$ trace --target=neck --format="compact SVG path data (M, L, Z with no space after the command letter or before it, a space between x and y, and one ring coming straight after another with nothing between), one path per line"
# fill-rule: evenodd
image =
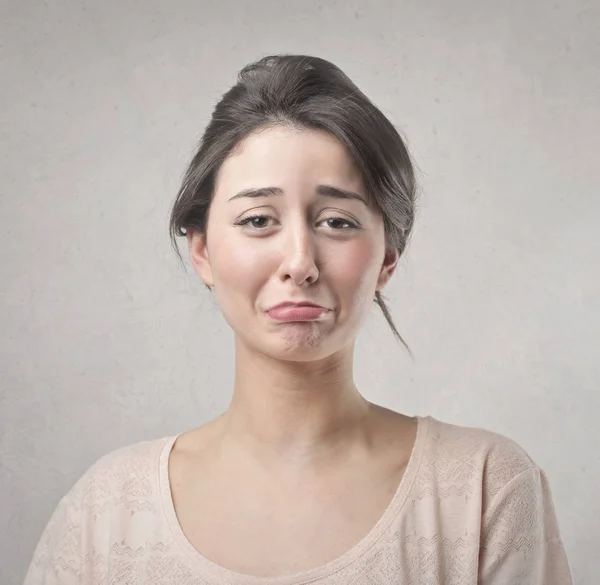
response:
M338 353L320 361L298 362L278 360L250 351L236 340L236 372L233 398L228 409L220 418L220 434L224 445L247 451L267 464L283 464L295 467L311 466L359 442L368 442L367 425L372 406L357 390L352 377L353 344Z

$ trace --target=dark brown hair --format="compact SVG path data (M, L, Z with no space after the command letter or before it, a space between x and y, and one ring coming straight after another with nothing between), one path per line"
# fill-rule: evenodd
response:
M383 216L387 245L403 253L414 223L416 188L414 171L408 151L398 131L386 117L359 89L342 70L327 60L312 56L283 54L267 56L247 65L239 72L237 83L222 96L200 141L198 149L187 169L172 209L169 228L172 245L182 261L175 237L185 236L188 230L205 233L209 209L218 171L226 158L246 136L258 130L274 126L285 125L300 129L314 129L328 131L343 144L359 170L372 203ZM378 290L374 298L397 339L411 352L397 330L382 294Z

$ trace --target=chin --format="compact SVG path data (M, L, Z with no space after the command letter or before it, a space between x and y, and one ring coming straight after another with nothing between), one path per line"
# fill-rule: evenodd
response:
M339 335L335 335L336 341L332 338L330 330L326 330L315 323L299 322L285 324L278 332L269 335L269 339L260 344L262 353L283 361L306 362L324 359L342 349L345 344L339 340Z

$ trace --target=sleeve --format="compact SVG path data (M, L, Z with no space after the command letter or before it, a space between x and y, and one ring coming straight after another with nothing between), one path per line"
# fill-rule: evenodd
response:
M574 585L565 550L561 538L548 480L543 470L536 466L521 472L506 484L494 497L483 516L478 583L481 585Z
M46 526L36 547L24 581L24 585L73 585L81 583L81 573L82 515L78 485L75 485L59 502Z

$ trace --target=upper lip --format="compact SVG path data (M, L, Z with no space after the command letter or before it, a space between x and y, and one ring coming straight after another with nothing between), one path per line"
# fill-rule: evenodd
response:
M327 307L307 301L299 301L295 302L287 301L271 306L266 310L269 311L276 308L291 307L314 307L318 308L327 309Z

